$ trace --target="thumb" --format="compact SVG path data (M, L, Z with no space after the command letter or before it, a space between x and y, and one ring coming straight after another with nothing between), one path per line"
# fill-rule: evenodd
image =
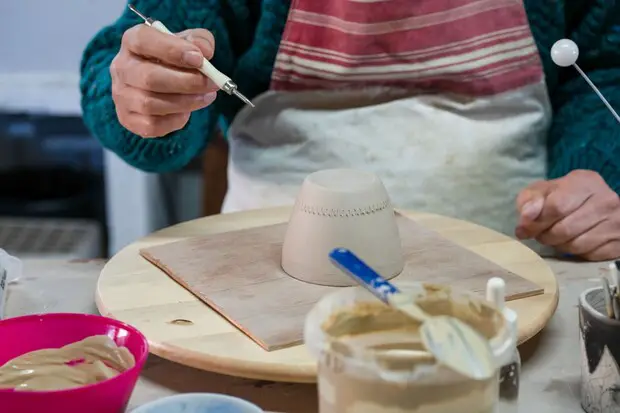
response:
M180 37L185 39L189 41L199 48L205 58L209 60L213 57L215 46L215 40L213 34L207 30L203 29L189 29L176 34Z
M519 211L523 220L534 221L541 215L543 209L544 203L544 196L541 194L533 194L531 200L525 203L521 210Z
M550 181L540 181L542 182L537 182L523 189L519 194L516 201L516 208L520 215L521 221L534 221L541 215L544 205L545 199L551 190L552 185Z

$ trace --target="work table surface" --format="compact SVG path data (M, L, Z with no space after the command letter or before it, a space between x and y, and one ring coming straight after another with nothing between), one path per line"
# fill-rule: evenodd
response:
M523 364L519 412L565 413L582 412L579 400L579 379L580 375L577 302L579 294L584 290L597 285L599 275L607 270L607 263L577 263L548 260L558 279L560 290L560 300L557 312L542 332L520 348ZM288 413L317 413L316 385L276 383L235 378L201 371L179 365L151 355L147 363L130 403L129 411L140 405L162 397L178 393L195 392L211 392L228 394L249 400L269 412ZM24 275L18 283L10 286L8 291L6 315L10 317L41 312L67 312L98 313L93 300L97 279L104 264L101 260L72 262L43 260L25 260L24 265Z

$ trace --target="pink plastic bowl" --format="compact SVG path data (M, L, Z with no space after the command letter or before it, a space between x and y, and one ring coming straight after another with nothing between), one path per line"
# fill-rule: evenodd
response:
M146 338L135 328L116 320L100 316L81 314L60 313L56 314L33 315L13 318L0 321L0 366L10 360L31 351L49 348L58 348L94 335L106 335L114 339L117 344L127 347L136 359L136 366L113 378L99 383L69 390L32 392L0 389L0 413L34 413L38 412L61 413L120 413L125 411L128 402L148 355L148 344Z

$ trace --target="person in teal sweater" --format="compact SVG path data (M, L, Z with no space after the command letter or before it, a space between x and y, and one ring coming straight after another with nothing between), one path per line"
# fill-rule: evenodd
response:
M176 36L165 35L143 24L129 10L95 36L85 49L81 70L83 120L102 145L135 167L148 172L167 172L183 168L206 147L215 128L222 128L230 145L229 186L224 212L292 203L303 178L316 170L341 167L370 170L382 179L395 206L429 211L473 221L592 261L620 257L620 134L617 122L574 69L556 67L549 56L554 42L567 37L580 47L579 64L613 105L620 105L620 3L614 0L258 0L138 0L133 3L142 13L163 22ZM257 108L245 107L236 97L217 92L217 87L197 71L204 56L232 79Z

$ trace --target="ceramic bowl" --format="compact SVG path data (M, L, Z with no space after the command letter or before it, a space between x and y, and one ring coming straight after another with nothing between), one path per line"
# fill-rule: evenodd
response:
M348 169L331 169L313 173L306 178L298 195L286 232L282 253L282 269L290 276L309 283L331 286L352 286L357 284L334 266L330 261L328 255L334 248L346 248L352 251L387 279L393 278L403 270L404 263L401 242L392 205L386 190L380 179L372 173Z
M9 412L116 413L124 412L149 352L147 340L138 330L120 321L101 316L82 314L60 313L56 314L31 315L0 320L0 366L14 358L32 351L49 348L59 348L95 335L106 335L114 340L117 345L125 346L135 357L136 365L115 377L98 383L66 390L50 391L15 391L11 389L0 389L0 412Z
M144 405L132 411L132 413L202 413L206 412L215 413L261 413L264 411L253 404L241 399L234 397L220 394L198 393L187 393L163 398Z

